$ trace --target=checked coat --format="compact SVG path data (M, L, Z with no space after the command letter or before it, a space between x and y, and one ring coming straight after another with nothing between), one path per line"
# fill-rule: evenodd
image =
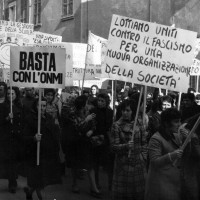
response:
M147 152L147 146L145 134L141 122L138 121L134 135L134 148L131 153L130 157L127 156L129 151L127 147L127 143L131 140L131 136L132 134L134 121L124 121L121 117L118 121L113 124L111 132L111 147L113 151L116 155L115 162L113 180L113 187L112 189L113 193L112 198L115 200L144 200L145 185L145 181L146 169L145 163Z

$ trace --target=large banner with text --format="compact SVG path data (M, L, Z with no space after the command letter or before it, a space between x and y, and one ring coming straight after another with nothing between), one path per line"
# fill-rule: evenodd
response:
M10 75L10 82L13 86L24 87L48 88L65 88L65 71L66 57L66 53L65 49L42 48L32 47L11 47L10 51L11 56Z
M13 46L26 46L29 42L30 44L30 36L33 34L34 30L34 25L32 24L17 22L8 21L0 20L0 67L5 68L9 68L10 66L10 47Z
M103 71L108 74L111 79L119 80L155 87L177 91L186 92L189 86L189 68L192 64L194 56L194 49L197 36L196 32L189 31L157 24L116 15L113 15L109 34L107 54L106 57L106 65Z

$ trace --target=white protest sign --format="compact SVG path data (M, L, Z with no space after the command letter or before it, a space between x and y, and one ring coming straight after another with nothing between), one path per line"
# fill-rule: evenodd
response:
M16 34L15 33L25 34L29 35L33 33L34 29L34 24L31 24L19 22L8 21L0 20L0 32L8 33L12 34L12 33Z
M190 68L190 75L193 76L199 76L200 74L200 60L196 59L193 59L193 63L191 67Z
M58 43L62 42L62 36L55 35L39 32L35 32L31 35L31 39L30 43L33 44L47 44Z
M200 74L200 56L198 59L196 58L193 59L193 63L191 67L190 68L190 75L195 76L199 76ZM200 39L197 39L195 44L195 48L194 55L196 57L198 57L200 52Z
M85 63L87 48L87 44L81 43L70 43L72 46L72 50L73 64L73 68L85 68Z
M6 21L0 20L0 63L1 67L5 68L9 68L10 66L10 46L26 46L29 42L30 44L30 35L33 34L34 25L25 23L17 22Z
M82 80L85 68L86 56L87 48L87 44L79 43L68 43L72 45L72 53L73 75L73 79L76 80ZM86 66L85 80L94 80L94 79L102 77L103 78L102 74L101 65L95 65L91 63L87 63ZM103 43L101 44L103 48L102 48L100 57L101 59L102 60L105 56L106 49L105 49L105 43ZM95 34L94 36L96 37Z
M65 69L66 59L66 53L64 49L43 48L31 47L11 47L11 57L10 78L10 82L13 86L24 87L48 88L65 88Z
M65 49L66 53L66 64L62 67L65 67L65 76L66 74L65 79L65 86L73 86L73 77L72 60L72 47L70 43L66 43L62 42L60 43L44 44L36 44L33 46L39 47L54 48L54 49L57 48L61 48Z
M60 42L62 43L48 44L40 44L40 43L33 45L37 47L38 47L64 48L66 49L66 79L65 86L72 86L73 84L73 80L82 80L84 71L85 70L84 65L85 67L85 59L87 48L87 44L75 43L68 43ZM87 78L90 79L94 79L95 75L95 71L93 68L89 67L86 70Z
M198 37L196 41L195 49L194 53L195 57L200 53L200 39Z
M190 31L175 28L157 24L120 16L116 15L113 15L109 34L107 55L106 58L106 62L105 73L108 73L110 78L154 87L177 91L186 92L189 86L189 68L192 64L192 61L194 57L194 49L197 33Z
M93 33L89 32L87 48L86 63L87 64L100 65L101 63L101 44L98 40L98 39Z
M44 47L61 48L65 48L66 50L66 86L74 85L73 84L72 79L70 82L71 72L73 73L73 80L82 80L85 68L86 55L87 49L87 44L79 43L70 43L60 42L62 43L46 44L42 44L38 43L33 46L40 47ZM102 75L101 65L88 64L87 63L86 68L85 80L94 80L98 77L102 78L106 78ZM102 45L101 58L103 64L107 48L106 44L106 40L104 39L101 45ZM99 37L98 40L99 42Z
M99 80L86 80L84 81L84 85L83 87L91 88L92 85L97 85L99 89L100 88L103 89L107 89L108 83L109 80L105 78L103 78ZM80 87L78 86L82 85L82 81L81 79L79 84L79 82L75 80L74 82L73 80L73 85L76 86Z
M1 69L3 70L3 77L5 82L9 82L10 78L10 69L6 68Z

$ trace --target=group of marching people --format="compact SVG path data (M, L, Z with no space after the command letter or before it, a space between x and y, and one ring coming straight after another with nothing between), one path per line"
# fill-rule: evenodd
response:
M90 195L96 198L102 198L100 170L102 166L107 175L108 187L112 194L113 200L184 200L198 200L200 196L200 135L198 126L185 148L181 148L198 118L200 114L200 108L195 102L195 95L189 92L182 95L180 112L177 108L177 99L176 95L154 96L148 103L144 115L144 98L139 101L140 92L131 88L124 99L124 93L119 93L113 111L110 96L105 92L99 92L97 86L93 85L90 92L83 91L82 96L74 91L58 97L54 89L45 89L41 101L41 122L40 133L38 133L38 123L39 101L36 92L34 95L34 88L25 88L23 93L16 87L8 87L4 82L0 82L0 178L8 179L8 190L12 193L16 192L18 175L27 177L27 187L23 188L27 200L33 199L32 194L36 192L38 199L42 200L42 190L45 186L62 183L61 155L65 154L65 166L71 169L72 182L72 192L80 193L78 180L82 169L87 170L90 187ZM40 162L37 166L37 146L40 142ZM135 117L137 109L139 110L137 120Z
M40 133L38 133L38 112L39 100L34 95L34 88L26 88L24 97L21 93L18 87L8 87L4 82L0 82L0 128L1 132L0 143L0 178L8 179L8 189L10 193L16 193L17 185L17 177L20 175L27 177L27 187L23 188L27 199L32 199L32 195L34 191L37 193L38 199L42 200L42 195L41 190L48 185L61 183L61 176L59 152L61 144L60 139L60 130L57 117L57 110L55 111L54 105L48 98L49 93L52 93L52 99L54 99L55 92L53 89L47 90L46 98L41 100L41 122ZM37 143L40 142L40 165L36 164L37 156Z

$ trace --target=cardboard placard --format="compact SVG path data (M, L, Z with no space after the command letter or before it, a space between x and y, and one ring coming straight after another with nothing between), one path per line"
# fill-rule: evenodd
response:
M65 49L42 48L32 47L11 47L11 57L10 78L10 82L12 86L24 87L47 88L65 88L65 72L66 56Z
M187 88L189 87L189 68L192 64L194 56L194 49L197 36L196 32L170 27L158 24L130 18L117 15L113 15L109 34L107 55L106 56L106 66L103 71L108 74L111 79L121 80L138 84L161 88L176 91L187 92Z

